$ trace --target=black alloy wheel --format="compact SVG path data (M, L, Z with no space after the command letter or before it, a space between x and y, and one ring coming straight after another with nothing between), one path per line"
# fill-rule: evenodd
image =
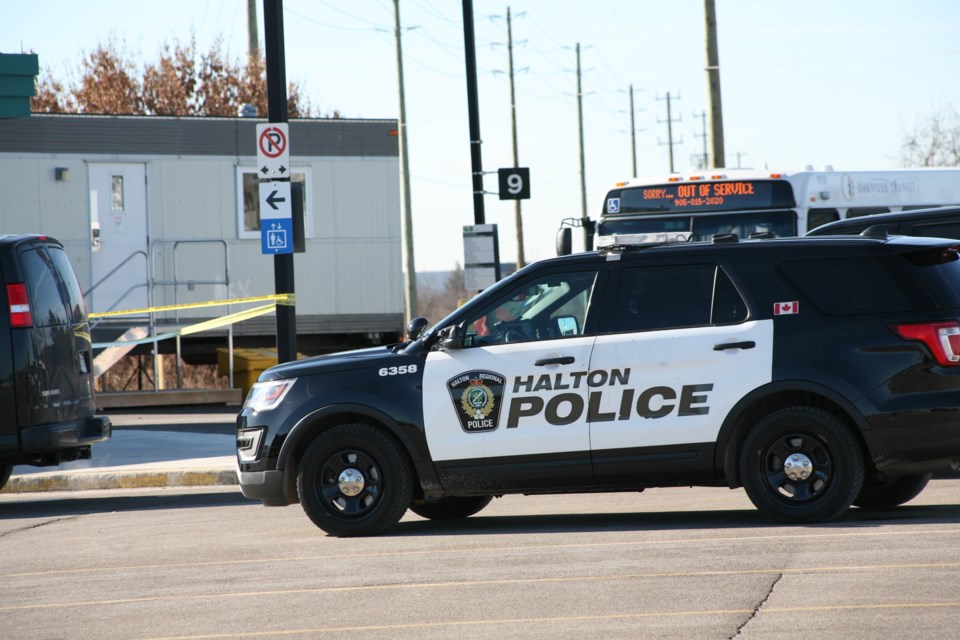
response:
M302 458L297 479L298 494L304 511L319 528L334 536L361 536L378 534L395 525L403 515L411 501L413 480L409 461L396 440L381 429L364 424L345 424L323 431L310 445Z
M773 412L758 422L748 434L741 451L740 466L741 481L749 497L758 509L779 521L792 524L828 521L837 518L847 510L860 491L864 475L863 456L859 445L846 425L832 413L812 407L792 407Z

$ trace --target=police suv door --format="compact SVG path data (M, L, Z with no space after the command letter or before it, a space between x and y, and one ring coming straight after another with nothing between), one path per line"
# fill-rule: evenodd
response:
M609 285L601 329L591 358L590 370L608 372L609 385L594 391L601 397L589 399L600 408L591 415L590 431L595 472L600 485L632 484L650 476L661 482L673 475L687 481L701 477L708 482L712 478L714 445L725 416L744 395L771 380L773 329L772 320L750 320L746 303L726 271L716 263L672 264L660 262L623 263Z
M589 361L595 338L596 317L589 307L598 274L595 268L536 272L465 317L459 325L465 328L463 348L431 351L424 366L423 389L424 424L431 457L447 491L511 491L549 487L580 486L593 483L586 405Z

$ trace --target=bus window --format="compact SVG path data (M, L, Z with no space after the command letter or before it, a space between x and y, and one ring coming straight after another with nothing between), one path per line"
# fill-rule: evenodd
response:
M808 210L808 231L821 225L839 220L840 216L838 210L834 208L812 208Z
M889 213L892 211L887 207L855 207L855 208L848 208L846 217L849 218L859 217L869 215L885 213Z
M918 224L913 226L908 235L920 236L950 238L960 239L960 221L954 221L952 222L947 222L928 224Z

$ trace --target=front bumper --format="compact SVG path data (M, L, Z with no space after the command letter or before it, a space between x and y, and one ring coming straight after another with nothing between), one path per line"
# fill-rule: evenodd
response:
M278 470L260 471L242 471L238 469L237 473L241 491L245 497L262 501L266 506L281 506L291 504L284 494L283 485L283 472Z

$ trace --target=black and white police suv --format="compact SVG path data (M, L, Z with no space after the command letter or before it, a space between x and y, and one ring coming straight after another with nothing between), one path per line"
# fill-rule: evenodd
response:
M957 240L844 236L741 241L730 235L709 242L636 246L616 237L602 250L540 261L501 281L427 330L423 318L411 322L409 342L285 363L265 371L246 399L237 424L239 479L244 494L272 506L299 503L318 528L337 536L377 534L395 525L408 508L426 518L470 517L499 495L612 491L683 485L744 487L754 504L771 518L791 524L835 519L851 506L891 508L917 496L935 470L953 468L960 457L960 268Z

